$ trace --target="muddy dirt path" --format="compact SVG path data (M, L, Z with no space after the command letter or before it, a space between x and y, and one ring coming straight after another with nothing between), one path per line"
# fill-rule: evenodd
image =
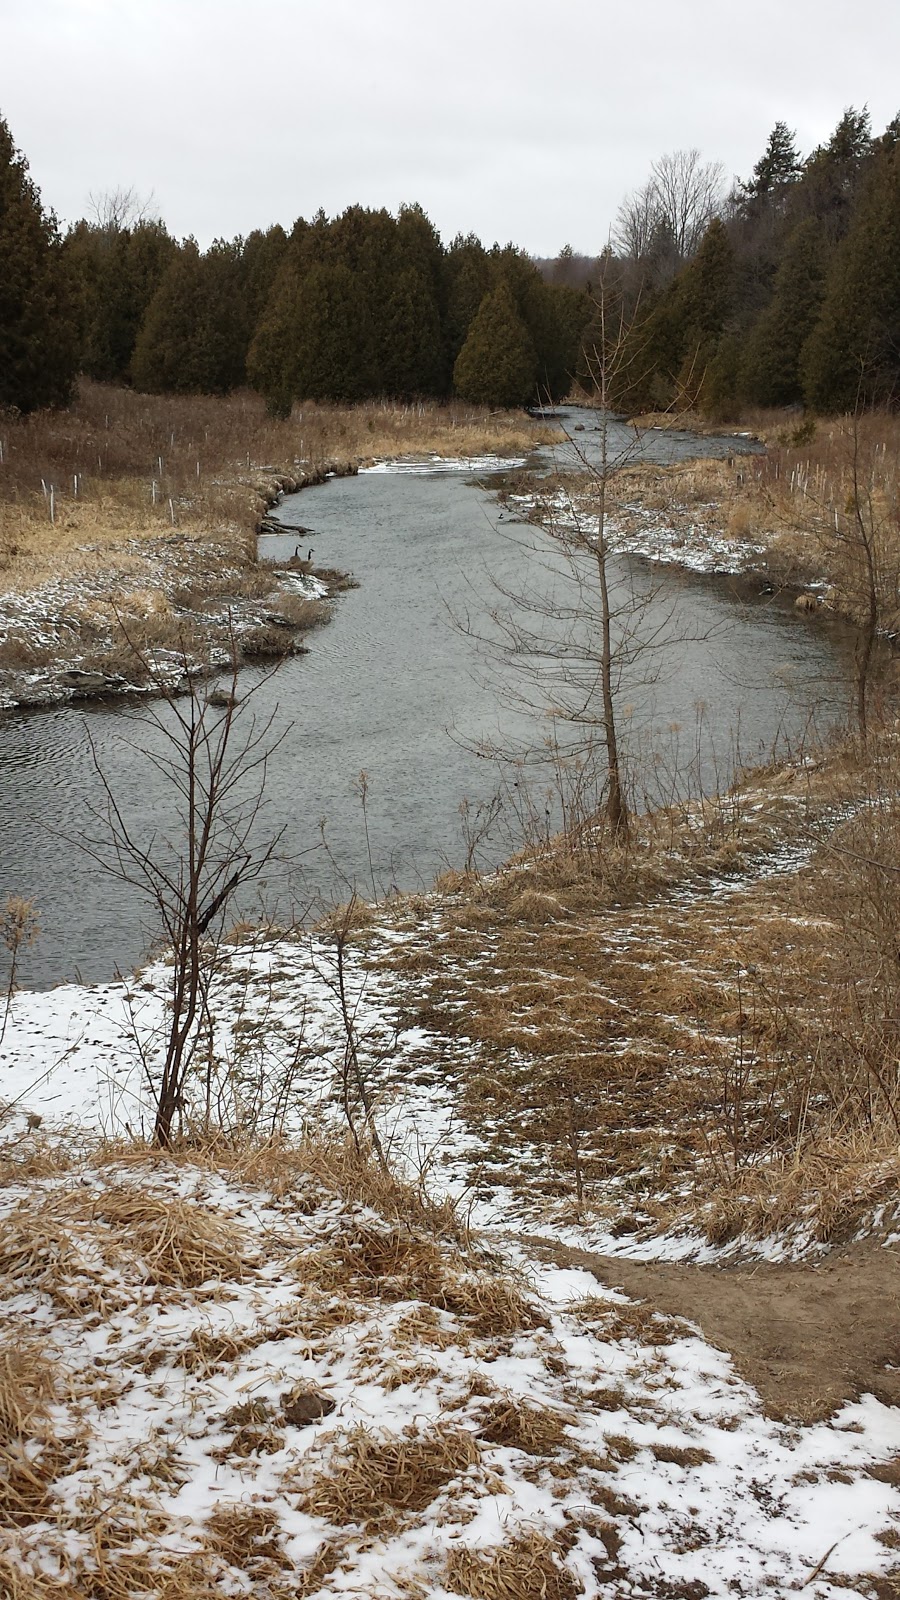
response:
M844 1402L869 1392L887 1404L900 1404L900 1247L889 1248L874 1240L832 1254L816 1263L724 1265L709 1267L684 1264L635 1262L565 1246L550 1239L527 1239L534 1254L557 1265L587 1269L606 1287L616 1288L666 1314L683 1317L700 1326L707 1341L730 1354L739 1373L756 1388L768 1416L807 1422L828 1416Z

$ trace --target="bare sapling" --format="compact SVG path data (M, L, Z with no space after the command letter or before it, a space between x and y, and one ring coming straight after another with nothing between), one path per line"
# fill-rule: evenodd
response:
M581 810L585 774L603 772L602 812L615 843L629 841L631 807L622 732L626 694L650 685L659 673L662 652L674 642L672 605L662 600L662 585L646 583L632 564L616 561L612 537L612 489L615 478L640 451L640 434L630 429L623 444L617 443L611 401L626 368L641 354L620 306L614 311L602 281L596 293L595 342L584 354L598 398L597 451L588 451L571 435L568 444L581 480L576 499L558 474L554 491L539 502L536 516L549 543L534 547L536 575L519 584L494 583L502 602L490 612L495 636L483 641L508 670L509 698L514 707L548 719L552 732L544 744L544 755L559 775L560 764L575 764ZM493 747L493 756L510 755Z
M380 1067L395 1054L396 1031L386 1042L379 1029L363 1030L360 1019L366 992L366 978L354 982L349 958L352 932L358 917L361 902L353 889L349 901L329 918L329 941L333 948L333 956L321 956L315 964L320 976L336 1001L341 1042L337 1071L337 1086L341 1109L357 1154L363 1153L366 1142L370 1145L382 1170L388 1172L388 1161L376 1120L375 1077Z
M103 767L91 734L86 733L105 802L95 815L96 832L76 840L80 848L105 872L134 891L151 906L171 959L171 975L160 1067L152 1082L155 1104L154 1141L162 1147L171 1147L184 1105L186 1084L209 1012L209 990L226 915L239 892L258 879L279 848L284 828L266 838L262 826L269 761L286 733L273 731L278 709L257 718L253 698L267 678L260 679L239 699L236 650L226 685L217 690L189 673L186 653L182 662L189 689L181 697L152 661L129 641L162 703L148 710L139 723L140 733L132 748L163 781L170 808L164 833L146 838L129 820Z

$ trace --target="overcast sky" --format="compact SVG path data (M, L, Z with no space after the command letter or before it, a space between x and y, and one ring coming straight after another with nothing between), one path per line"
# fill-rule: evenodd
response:
M0 107L47 203L66 222L86 213L90 195L128 185L149 196L174 233L209 240L358 203L392 208L418 200L446 238L472 229L486 242L511 240L537 254L555 254L565 241L592 253L602 246L622 195L645 179L651 160L667 151L695 146L733 174L748 175L778 117L789 122L804 153L828 135L846 105L868 103L877 132L900 110L900 2L890 0L760 0L740 6L717 0L572 0L560 5L547 0L307 0L0 0Z

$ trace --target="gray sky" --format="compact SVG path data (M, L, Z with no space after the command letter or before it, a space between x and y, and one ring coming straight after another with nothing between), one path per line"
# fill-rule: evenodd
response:
M645 180L651 160L667 151L694 146L746 177L779 116L795 127L804 153L828 135L846 105L868 103L877 132L900 110L900 4L891 0L757 0L743 7L720 0L570 0L562 6L538 0L254 0L0 0L0 106L45 198L64 221L86 213L89 194L131 185L148 196L176 235L193 233L201 243L324 210L331 215L354 202L394 209L403 201L419 201L447 240L461 230L553 255L565 241L591 253L601 247L622 195Z

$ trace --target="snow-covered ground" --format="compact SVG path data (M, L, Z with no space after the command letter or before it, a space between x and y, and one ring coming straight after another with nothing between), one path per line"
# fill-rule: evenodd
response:
M900 1453L900 1413L866 1397L819 1424L803 1428L770 1421L725 1358L684 1323L643 1314L582 1271L540 1268L519 1253L518 1280L382 1215L301 1169L242 1180L203 1163L107 1161L7 1185L0 1210L1 1323L6 1341L5 1376L33 1406L26 1439L4 1439L0 1496L31 1506L3 1535L2 1554L15 1573L73 1581L79 1594L102 1572L112 1592L351 1596L631 1596L753 1596L805 1588L813 1600L839 1600L857 1575L886 1572L900 1519L898 1491L870 1473Z
M675 519L663 512L648 508L637 501L622 504L617 513L607 516L606 530L611 550L615 553L634 555L655 563L676 566L692 572L707 574L739 574L757 567L767 547L749 539L727 535L717 525L716 508L712 506L696 507L696 519L684 526L684 517ZM597 533L598 519L591 507L590 497L571 494L565 488L557 488L540 497L530 494L508 496L508 504L521 515L533 514L540 507L542 516L553 526L572 530L588 537Z
M526 461L525 456L507 457L491 454L463 457L447 457L433 454L428 456L418 457L406 456L382 460L360 469L361 473L390 474L401 474L428 476L450 473L463 473L473 475L486 475L509 471L523 467Z
M159 961L126 982L15 995L0 1046L1 1139L19 1162L35 1150L34 1176L9 1179L0 1210L0 1347L49 1364L28 1442L12 1447L38 1476L53 1471L40 1507L6 1534L2 1550L18 1570L87 1583L98 1568L98 1528L110 1532L106 1559L145 1593L147 1566L228 1594L354 1596L663 1596L784 1594L804 1587L813 1600L837 1600L860 1574L887 1573L900 1532L900 1493L870 1471L900 1456L900 1413L868 1396L805 1428L770 1420L726 1357L689 1325L659 1318L601 1286L591 1273L539 1265L523 1236L520 1196L478 1179L478 1141L460 1122L449 1083L435 1074L433 1049L423 1029L399 1027L389 977L369 963L398 933L373 930L368 957L350 956L345 991L359 1049L379 1089L378 1126L394 1162L490 1235L494 1265L436 1244L318 1178L273 1165L263 1179L224 1172L213 1162L105 1157L42 1173L39 1153L64 1132L113 1138L149 1130L170 969ZM332 947L324 936L241 944L226 951L210 997L216 1032L192 1079L191 1109L201 1117L208 1085L218 1119L241 1129L321 1137L336 1129L347 1045ZM657 1239L655 1254L675 1259L680 1244ZM628 1246L610 1236L589 1239L603 1251ZM559 1220L556 1236L586 1240Z

